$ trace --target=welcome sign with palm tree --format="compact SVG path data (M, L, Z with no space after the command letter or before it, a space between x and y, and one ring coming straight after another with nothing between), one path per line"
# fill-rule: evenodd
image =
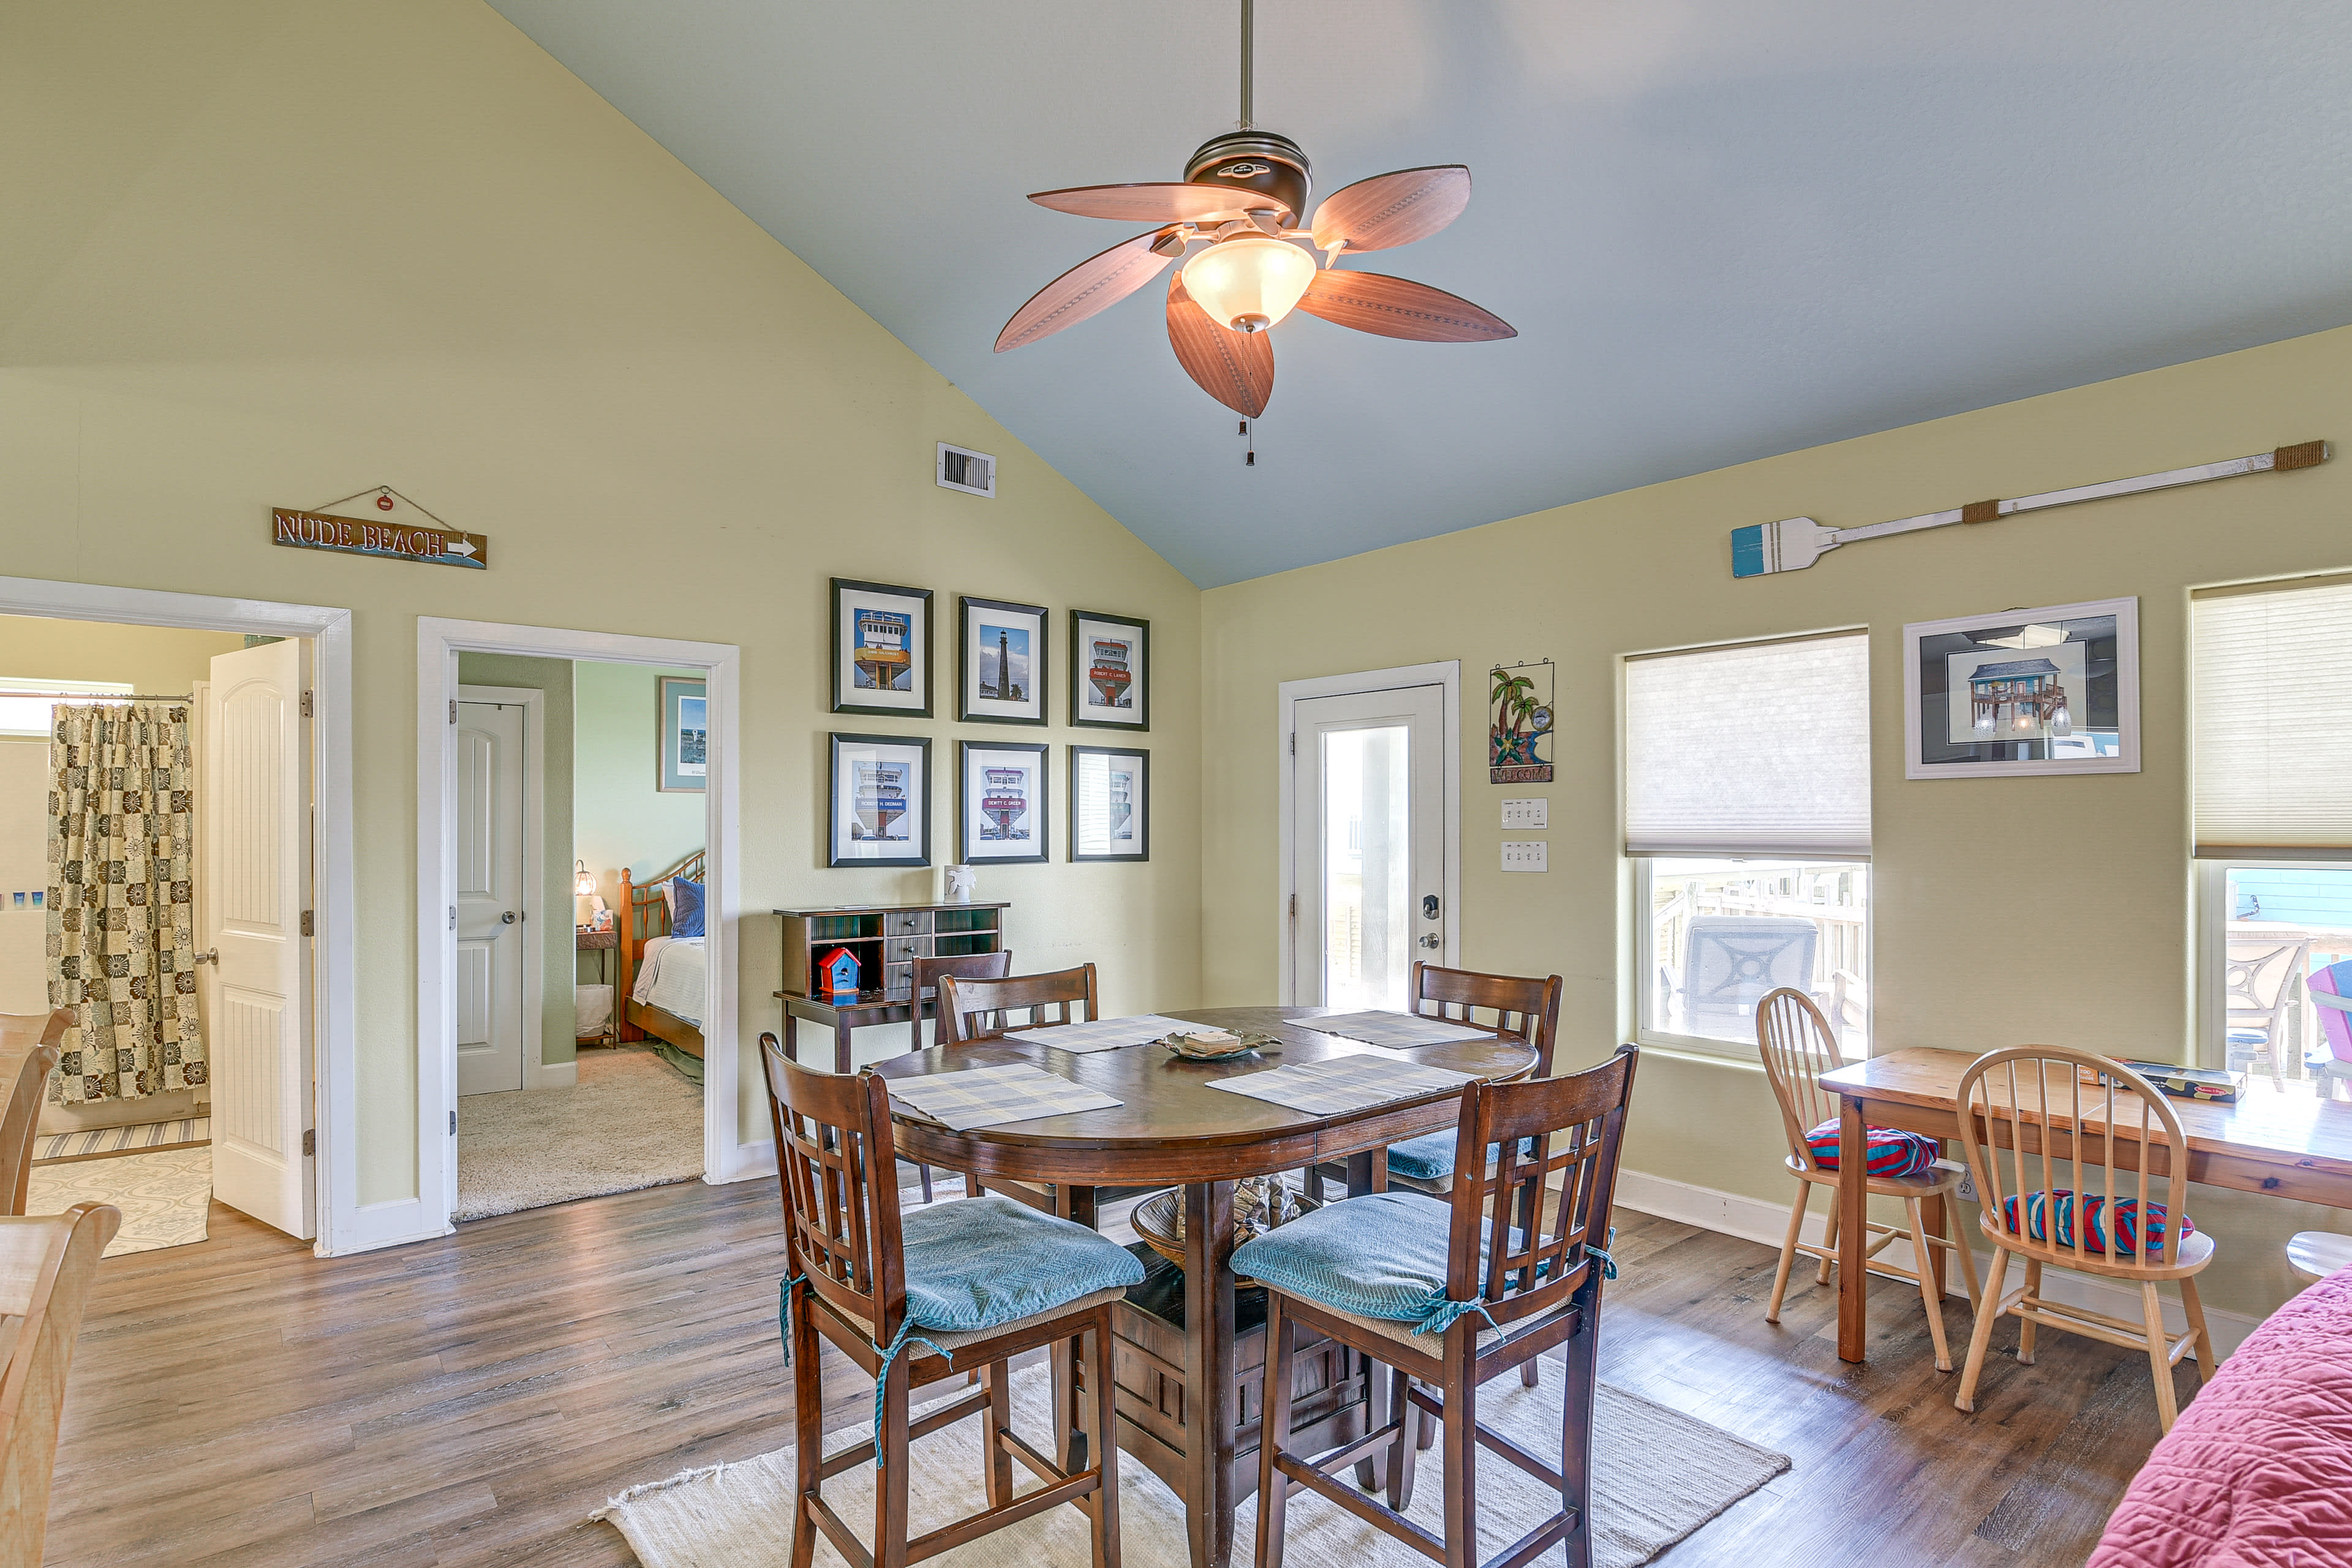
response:
M1490 782L1495 784L1550 783L1554 772L1548 752L1552 731L1552 663L1548 659L1533 664L1494 668L1490 672Z

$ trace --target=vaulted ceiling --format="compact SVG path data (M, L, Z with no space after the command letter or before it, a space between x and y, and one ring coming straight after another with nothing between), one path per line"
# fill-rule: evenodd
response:
M1436 346L1367 336L1297 314L1274 330L1278 380L1246 468L1234 417L1189 382L1168 349L1159 287L1044 342L999 356L991 345L1010 313L1058 271L1139 230L1032 206L1024 193L1072 184L1181 178L1185 154L1235 118L1238 0L493 0L491 4L1196 582L1212 586L1737 462L2352 322L2352 36L2337 6L2285 0L1989 0L1954 6L1892 0L1258 0L1256 120L1306 146L1319 193L1396 167L1464 162L1476 180L1467 213L1436 237L1351 263L1435 284L1500 313L1521 335L1505 342Z

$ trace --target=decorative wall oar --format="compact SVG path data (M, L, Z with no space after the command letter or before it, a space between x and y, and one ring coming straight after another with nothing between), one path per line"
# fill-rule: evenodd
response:
M1807 516L1736 529L1731 535L1734 577L1744 578L1811 567L1824 552L1849 542L1959 523L1979 523L2015 514L2089 500L2135 494L2250 474L2316 467L2333 455L2327 441L2311 441L2219 462L2007 500L1976 501L1963 507L1853 528L1830 530Z

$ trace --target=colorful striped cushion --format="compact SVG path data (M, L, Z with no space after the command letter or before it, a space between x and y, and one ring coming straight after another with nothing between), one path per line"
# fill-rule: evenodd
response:
M1940 1142L1925 1134L1886 1128L1866 1127L1866 1172L1871 1177L1886 1178L1919 1174L1933 1168L1940 1153ZM1840 1165L1840 1122L1832 1119L1811 1130L1806 1138L1816 1167L1834 1172Z
M2024 1194L2028 1239L2039 1242L2049 1240L2050 1210L2055 1206L2055 1245L2071 1248L2074 1244L2075 1194L2066 1189ZM2107 1199L2101 1194L2085 1195L2082 1206L2087 1215L2086 1251L2104 1254L2108 1251ZM2123 1256L2136 1256L2139 1247L2138 1202L2134 1199L2122 1199L2112 1205ZM2158 1257L2165 1253L2168 1217L2164 1205L2148 1205L2148 1232L2150 1244ZM2011 1233L2018 1234L2019 1197L2014 1195L2003 1200L2004 1217ZM2184 1215L2179 1227L2182 1237L2194 1233L2193 1224Z

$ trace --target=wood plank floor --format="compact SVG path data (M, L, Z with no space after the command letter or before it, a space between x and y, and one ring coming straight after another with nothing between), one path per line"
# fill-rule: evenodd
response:
M789 1439L788 1389L774 1322L781 1247L773 1184L668 1186L476 1222L443 1241L331 1261L215 1204L209 1242L106 1261L72 1372L46 1561L61 1568L136 1565L620 1568L635 1560L615 1532L584 1517L623 1486L781 1447ZM1643 1216L1623 1215L1603 1324L1606 1378L1794 1456L1794 1469L1659 1560L1672 1567L2078 1565L2157 1433L2146 1358L2048 1331L2035 1367L1994 1360L1973 1417L1952 1409L1953 1376L1935 1373L1916 1300L1890 1283L1874 1290L1874 1363L1859 1370L1836 1360L1832 1291L1799 1286L1779 1328L1761 1321L1773 1261L1767 1248ZM871 1395L840 1363L833 1392L848 1421ZM1948 1315L1958 1344L1969 1324L1964 1300ZM1996 1332L1995 1347L2014 1349L2014 1322Z

